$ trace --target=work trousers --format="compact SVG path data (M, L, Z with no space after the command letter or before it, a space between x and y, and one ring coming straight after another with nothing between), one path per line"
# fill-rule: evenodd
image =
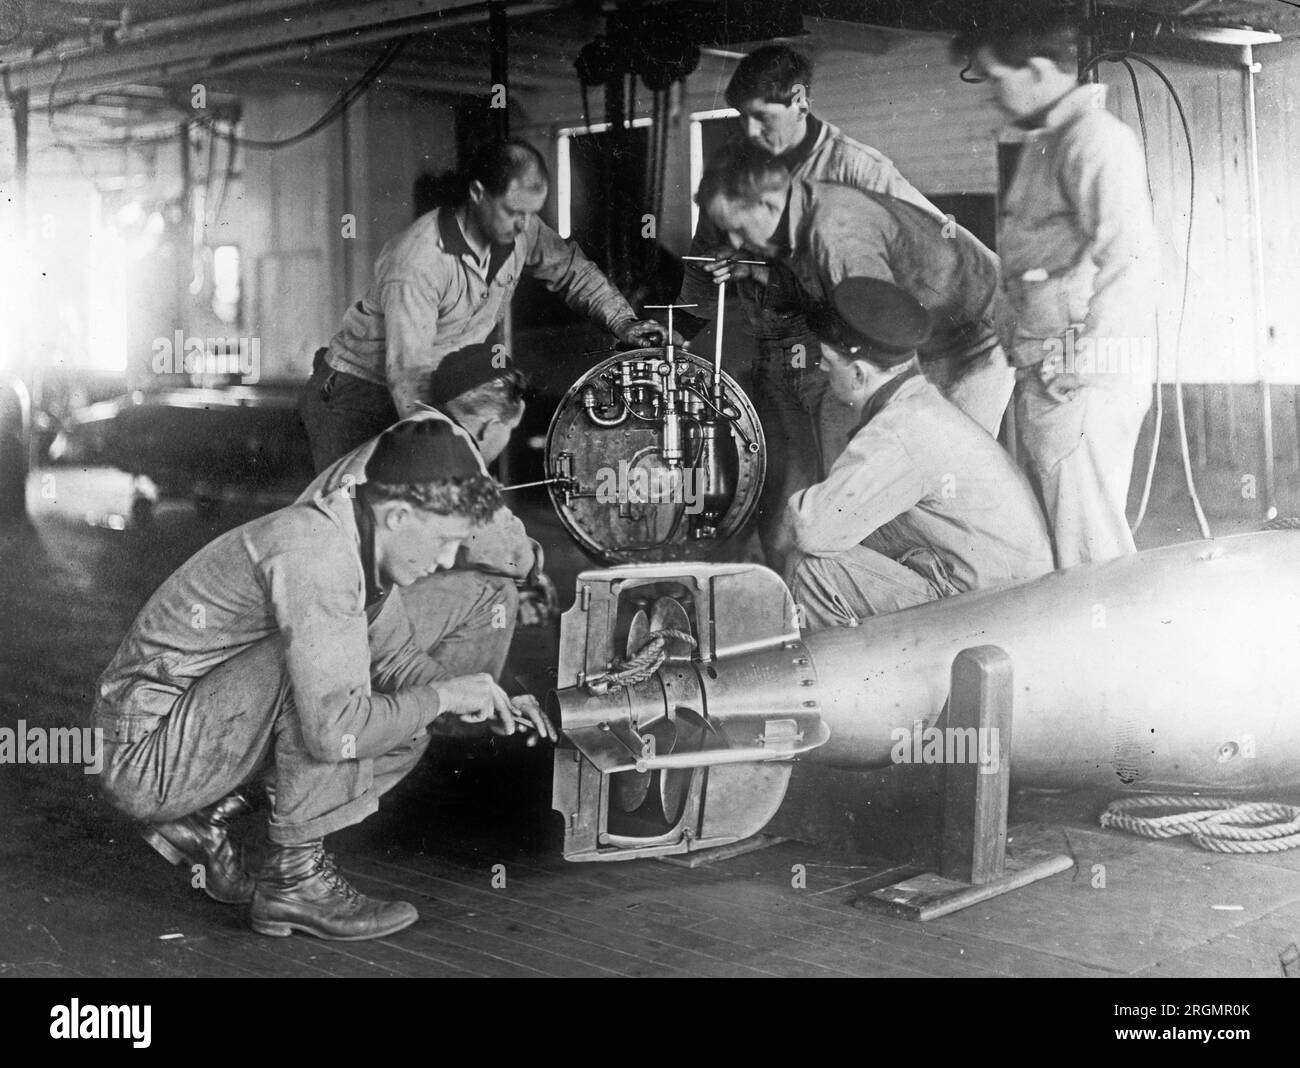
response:
M370 382L326 365L321 349L317 354L314 372L299 398L299 413L308 435L314 467L317 475L340 458L380 434L399 420L387 387Z
M834 627L855 626L865 617L896 611L938 599L944 593L918 572L867 546L859 545L846 550L826 555L792 554L787 567L786 579L800 616L801 630L811 631Z
M1124 376L1099 376L1063 404L1048 395L1035 366L1022 369L1016 377L1016 419L1026 466L1044 507L1058 570L1089 562L1101 562L1137 551L1125 514L1136 443L1151 400L1151 383Z
M828 388L826 374L818 365L820 350L815 337L808 335L785 340L759 340L750 381L751 398L763 430L766 446L766 472L757 512L758 535L769 566L780 572L793 545L793 533L786 506L790 497L821 480L820 448L817 439L817 414Z
M375 758L320 761L308 750L288 675L280 636L269 636L222 664L181 693L167 715L142 723L141 718L97 712L94 725L103 729L105 759L100 784L114 807L139 820L162 822L180 818L212 804L248 782L264 777L277 785L268 831L271 841L285 845L305 844L360 821L377 809L379 797L399 782L418 762L430 741L427 732ZM518 598L512 581L471 572L447 572L419 582L402 593L416 605L409 613L418 638L448 678L485 671L499 677L513 630Z

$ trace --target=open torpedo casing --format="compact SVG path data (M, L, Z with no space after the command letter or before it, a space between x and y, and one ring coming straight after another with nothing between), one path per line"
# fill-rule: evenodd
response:
M968 594L866 620L859 626L799 635L790 593L773 573L752 565L661 565L582 574L579 603L565 618L558 691L552 697L565 738L556 754L555 806L568 820L565 853L572 859L620 859L700 848L756 834L778 808L788 777L775 773L797 755L841 766L869 768L890 764L901 739L942 723L953 659L963 648L996 645L1010 654L1014 669L1014 753L1001 752L1017 782L1058 786L1101 784L1116 788L1250 792L1284 789L1300 783L1300 711L1294 662L1300 643L1300 531L1275 531L1179 545L1051 574L1020 586ZM637 763L607 746L620 731L629 754L639 742L638 725L677 715L699 718L708 736L688 753L670 755L680 775L691 769L690 803L643 840L608 830L609 779ZM596 713L579 680L609 662L625 609L620 600L640 589L682 589L700 647L693 659L673 658L653 678L603 703L610 714ZM709 804L716 800L726 818L708 822ZM709 789L711 768L719 774L718 789Z

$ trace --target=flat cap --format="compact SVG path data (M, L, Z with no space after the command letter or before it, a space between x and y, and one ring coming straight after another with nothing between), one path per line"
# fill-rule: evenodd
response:
M490 338L486 341L466 346L447 355L440 362L431 377L430 400L434 406L439 406L476 387L508 374L513 365L503 346Z
M903 362L930 337L932 326L932 316L915 297L893 283L870 277L849 277L840 282L833 291L832 303L840 336L838 340L848 348L870 350L862 354L875 362L888 366Z
M481 460L462 434L445 422L433 418L398 423L381 435L364 469L367 481L390 485L418 484L481 476L483 472Z

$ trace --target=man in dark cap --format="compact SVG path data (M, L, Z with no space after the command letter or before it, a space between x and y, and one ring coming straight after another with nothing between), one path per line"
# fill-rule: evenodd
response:
M489 341L461 349L445 358L433 375L429 399L434 409L442 412L472 437L486 465L492 465L503 452L524 417L527 378L499 345ZM458 566L473 566L484 572L507 573L517 580L519 587L518 623L522 626L540 626L551 622L558 612L557 595L554 585L543 570L544 556L541 546L527 536L522 523L506 508L497 522L475 532L464 549L464 559ZM527 560L527 551L532 551L532 566L519 573L517 567L503 572L501 561Z
M453 674L486 672L499 679L519 620L527 626L547 621L549 579L542 575L543 551L504 502L492 519L471 532L456 554L455 563L402 592L418 645ZM449 353L435 371L428 392L432 405L422 404L402 423L441 422L461 435L479 456L482 475L500 456L523 417L525 378L499 345L487 340ZM379 438L372 438L329 466L304 490L302 498L364 483L367 464Z
M513 433L522 420L525 409L526 378L498 343L489 341L464 347L448 355L433 373L429 390L430 405L446 414L472 437L486 464L491 465L503 453Z
M765 549L772 550L772 525L781 518L787 496L816 480L822 469L817 451L810 446L827 383L817 366L818 342L808 323L796 281L781 271L748 276L741 267L727 293L732 308L738 303L753 332L755 352L746 385L762 422L768 453L768 473L761 502L761 534ZM726 102L738 112L740 139L779 158L795 179L842 185L911 203L942 225L944 215L902 175L892 161L875 148L856 140L812 113L814 70L810 57L782 43L761 46L740 60L725 89ZM717 282L736 255L707 212L701 210L690 253L720 257L711 264L686 261L679 303L697 307L676 313L680 331L692 339L716 316Z
M858 416L858 428L825 480L791 497L788 507L797 547L787 566L787 579L807 627L852 626L865 616L898 610L953 594L1029 580L1052 570L1052 557L1045 524L1027 480L999 444L922 376L915 352L932 334L932 317L916 299L899 287L875 278L853 277L840 282L832 292L832 307L817 325L831 393Z
M323 838L374 813L380 797L414 767L435 733L552 731L533 698L509 698L485 672L453 676L415 645L400 591L453 562L461 543L501 508L500 494L464 434L442 421L398 426L379 438L366 465L364 484L324 492L232 530L199 551L153 593L99 681L92 723L104 731L103 791L115 808L146 823L144 836L167 860L191 865L195 884L222 903L252 902L252 925L259 933L287 936L293 929L340 941L380 937L405 928L419 917L410 903L374 900L354 890L325 853ZM229 822L269 794L269 854L262 870L251 879L229 835Z
M484 672L499 680L518 624L544 623L547 615L536 607L548 599L536 593L548 582L542 575L544 555L540 545L529 537L524 526L503 502L488 522L478 525L462 542L452 565L424 578L402 592L418 647L424 650L451 676ZM448 355L434 373L427 393L434 406L424 405L398 425L443 424L474 450L483 477L504 449L523 416L525 379L499 346L489 341L464 347ZM382 436L367 441L328 467L304 492L299 501L341 489L353 493L367 481L368 462Z
M718 281L747 271L784 300L795 300L813 331L837 283L851 276L871 277L897 284L931 312L935 329L919 347L922 373L950 400L990 434L996 434L1013 387L1013 378L997 336L998 266L996 257L969 232L901 199L832 183L793 178L782 160L751 144L726 145L710 162L697 193L697 203L735 247L767 260L766 267L749 267L722 260L709 267ZM823 470L829 469L853 431L854 415L828 396L812 411L819 416ZM779 562L789 532L776 525L765 532L764 550ZM786 485L786 495L803 486Z

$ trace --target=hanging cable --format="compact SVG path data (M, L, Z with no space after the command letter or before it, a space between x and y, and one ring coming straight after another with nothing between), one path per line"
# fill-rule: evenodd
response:
M364 95L381 75L394 63L411 39L407 36L390 41L384 51L366 71L351 85L342 91L337 99L319 118L297 133L281 139L257 139L242 137L231 132L218 130L213 119L198 118L196 121L212 130L216 136L242 147L263 151L274 151L303 142L341 118L348 108Z
M1129 60L1141 63L1153 72L1163 83L1175 105L1184 134L1189 160L1189 199L1187 233L1185 244L1184 271L1179 318L1176 333L1174 361L1174 384L1180 446L1185 482L1202 537L1209 539L1212 535L1195 486L1186 427L1185 405L1182 391L1181 366L1183 327L1187 312L1191 270L1190 257L1194 220L1196 181L1195 158L1190 126L1181 99L1171 81L1156 64L1144 57L1128 51L1107 51L1093 57L1080 73L1081 77L1093 67L1103 61L1118 62Z
M223 130L216 124L222 120L194 114L193 108L174 100L165 101L169 107L185 115L196 125L203 127L213 135L234 145L261 151L274 151L303 142L340 119L347 110L370 89L373 84L397 59L410 38L404 37L391 40L384 51L356 81L341 91L337 99L314 121L298 133L279 139L257 139L238 136L233 130ZM162 134L120 138L78 138L79 144L107 147L130 147L165 143L174 140L174 131ZM54 129L53 118L57 108L53 101L56 89L63 72L62 67L49 90L47 108L51 130L61 144L66 144ZM76 107L76 102L59 105L64 108Z
M1152 436L1152 446L1138 510L1131 529L1135 535L1144 521L1152 489L1159 454L1163 424L1163 394L1161 376L1161 365L1160 323L1157 315L1156 328L1154 374L1154 389L1156 410ZM1155 198L1149 162L1149 144L1148 131L1138 77L1131 62L1125 57L1121 61L1129 76L1132 86L1143 146L1144 157L1147 161L1146 176L1149 198L1154 206Z

